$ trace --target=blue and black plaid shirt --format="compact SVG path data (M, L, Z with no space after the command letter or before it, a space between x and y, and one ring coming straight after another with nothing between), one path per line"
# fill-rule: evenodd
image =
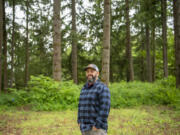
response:
M81 91L79 100L78 111L78 122L80 125L80 129L82 132L86 131L91 130L94 125L96 128L100 128L106 130L106 132L108 128L107 119L109 114L110 108L110 93L108 87L98 80L93 84L94 85L88 86L88 83L85 84Z

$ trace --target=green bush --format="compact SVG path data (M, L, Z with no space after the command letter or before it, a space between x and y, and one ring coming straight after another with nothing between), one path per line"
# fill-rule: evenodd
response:
M1 93L0 98L0 105L8 105L6 106L12 105L16 105L15 100L15 96L16 98L15 94L10 93L12 94L7 94Z
M11 91L15 96L15 103L12 105L23 105L30 104L34 110L54 110L71 109L77 107L78 99L80 91L78 86L76 85L71 81L61 82L57 82L50 78L41 75L37 77L33 76L31 76L31 78L26 89L22 90L11 89Z
M152 99L152 94L154 90L153 89L155 88L152 88L152 84L148 83L144 83L135 81L133 82L128 82L130 83L125 82L115 83L110 86L111 94L111 106L115 108L123 107L134 106L142 105L143 104L150 105L154 104L154 101Z
M114 83L110 85L111 95L111 106L114 108L127 107L131 106L146 105L153 105L157 104L164 105L169 105L174 107L178 109L178 108L180 105L180 90L177 90L175 87L175 77L169 76L170 77L160 80L159 80L154 83L140 82L136 81L127 83L127 82Z
M0 96L0 105L15 106L29 105L35 110L48 110L46 111L55 110L72 109L77 108L80 91L83 85L76 85L71 81L67 81L57 82L50 78L41 75L36 77L32 75L28 85L28 87L20 90L10 89L11 93L9 94L4 94ZM175 88L175 78L171 76L161 80L159 80L154 83L141 82L137 81L127 83L123 81L119 83L110 84L111 100L111 107L116 108L136 106L143 105L169 105L175 108L180 110L180 90Z

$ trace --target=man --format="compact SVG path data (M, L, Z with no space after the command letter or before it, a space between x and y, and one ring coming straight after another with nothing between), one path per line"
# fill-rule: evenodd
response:
M80 95L78 109L78 120L77 120L80 127L80 129L82 133L82 135L107 135L107 131L108 127L107 119L109 114L110 108L110 93L108 87L104 84L98 79L99 74L99 70L97 66L94 64L89 64L85 69L86 74L87 82L82 89Z

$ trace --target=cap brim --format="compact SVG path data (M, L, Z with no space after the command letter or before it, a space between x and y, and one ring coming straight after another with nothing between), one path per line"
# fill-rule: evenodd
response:
M86 71L88 69L92 69L96 71L96 69L92 67L87 67L83 69L85 70L83 71Z

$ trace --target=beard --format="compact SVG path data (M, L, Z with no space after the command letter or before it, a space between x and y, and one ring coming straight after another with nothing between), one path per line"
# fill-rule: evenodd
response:
M96 74L95 76L91 75L90 75L88 76L87 77L87 82L90 83L94 83L96 79Z

